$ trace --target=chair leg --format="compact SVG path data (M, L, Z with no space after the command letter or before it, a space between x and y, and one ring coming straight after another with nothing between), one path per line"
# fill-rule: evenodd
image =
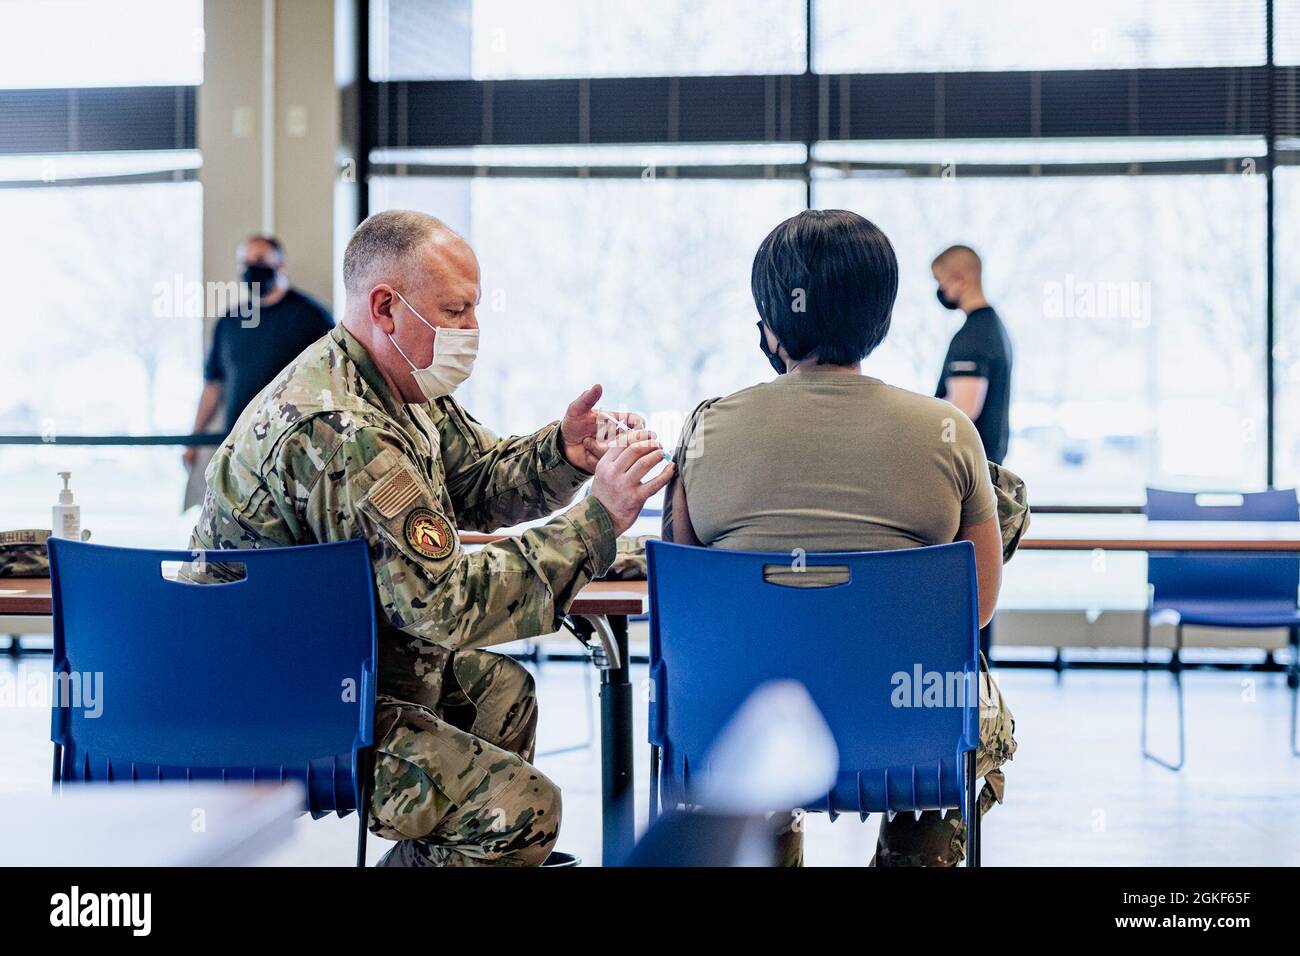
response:
M583 664L585 694L586 716L586 738L584 744L584 749L591 747L596 737L595 706L596 692L593 686L593 674L596 669L588 664Z
M649 809L647 827L653 824L658 818L660 814L659 772L660 768L660 756L658 747L652 744L650 748L649 795Z
M1171 763L1151 752L1148 745L1148 709L1150 666L1149 654L1150 644L1150 611L1144 615L1143 632L1141 715L1141 747L1143 756L1173 772L1181 769L1185 760L1185 714L1181 667L1173 666L1174 661L1179 660L1182 647L1182 626L1181 621L1176 627L1176 644L1170 670L1174 680L1177 698L1178 728L1178 757L1176 763Z
M966 762L966 867L980 867L980 816L978 808L977 776L977 751L973 749L967 753Z
M1292 702L1290 728L1290 748L1293 756L1300 756L1300 740L1297 736L1298 724L1300 724L1300 668L1300 628L1292 627L1289 631L1289 639L1290 653L1286 679L1286 683L1292 694Z
M1147 726L1149 683L1149 656L1151 625L1150 620L1150 609L1148 608L1143 617L1142 636L1142 657L1140 670L1142 674L1141 695L1141 712L1140 721L1141 749L1145 756L1147 752Z
M1291 723L1291 752L1293 756L1300 756L1300 741L1297 737L1297 725L1300 720L1297 713L1300 712L1300 690L1292 689L1292 696Z
M359 753L358 766L361 776L361 796L357 810L358 820L358 832L356 866L362 868L366 867L366 853L369 813L369 803L373 785L373 775L371 767L371 754L368 748Z

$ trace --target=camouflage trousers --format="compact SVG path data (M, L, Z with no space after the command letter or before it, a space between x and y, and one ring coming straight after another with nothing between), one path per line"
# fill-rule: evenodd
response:
M959 810L944 811L923 811L920 816L906 812L882 820L875 854L869 865L885 867L957 867L965 858L965 825ZM976 754L977 775L985 779L976 805L981 818L994 805L1003 801L1006 781L1001 766L1012 758L1017 746L1014 738L1015 722L999 688L988 671L987 663L981 654L980 709L980 744ZM793 822L780 822L777 837L777 866L803 866L803 835L798 816L793 816Z
M380 696L376 722L375 772L370 831L399 843L381 859L380 866L540 866L557 840L561 811L560 789L532 765L538 709L533 679L526 669L508 657L478 649L453 653L437 710Z

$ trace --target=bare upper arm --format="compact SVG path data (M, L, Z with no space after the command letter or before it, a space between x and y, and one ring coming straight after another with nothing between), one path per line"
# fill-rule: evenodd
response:
M980 415L986 399L990 380L982 376L962 375L960 376L951 376L946 379L945 399L957 407L973 421Z
M671 542L698 546L702 545L695 532L691 521L683 482L677 474L671 481L665 493L665 505L662 530L664 539Z
M987 625L992 618L999 594L1002 574L1002 546L1000 525L996 513L987 519L972 525L965 525L960 528L956 539L970 541L974 544L979 596L979 619L981 627Z

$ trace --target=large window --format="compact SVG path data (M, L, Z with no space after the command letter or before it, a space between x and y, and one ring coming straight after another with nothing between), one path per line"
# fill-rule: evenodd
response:
M1145 485L1254 488L1263 484L1266 442L1265 401L1258 374L1264 365L1264 190L1262 177L1237 175L1157 176L962 177L883 177L819 181L813 197L817 206L849 208L875 221L894 242L903 274L891 333L866 370L916 391L933 392L944 348L960 321L936 303L929 262L954 241L973 246L984 258L986 292L1007 322L1016 352L1009 465L1032 478L1038 501L1113 503L1141 501Z
M792 73L804 70L807 33L804 5L798 0L668 0L568 0L562 3L540 3L535 0L380 0L372 5L371 78L378 80L449 78L500 79L567 77Z
M130 439L188 433L201 383L202 322L201 259L201 187L195 178L200 161L194 142L193 86L202 80L202 4L197 0L71 0L36 3L0 0L0 244L0 324L4 361L0 390L0 434L31 442L0 445L0 528L47 527L60 484L56 471L69 471L86 527L104 543L175 546L188 540L181 505L186 478L179 447L61 444L71 437Z
M898 250L903 275L892 333L866 369L896 384L931 394L956 319L935 304L929 263L946 245L966 241L984 255L989 296L1008 322L1016 354L1009 463L1027 477L1037 504L1139 504L1146 486L1249 489L1300 479L1300 320L1300 284L1292 278L1300 241L1300 188L1284 167L1277 175L1277 209L1269 221L1268 158L1296 132L1295 70L1268 70L1268 11L1272 6L1275 63L1300 61L1300 0L1100 0L1086 5L936 0L920 5L834 0L643 4L613 0L535 6L520 0L389 1L372 5L371 77L378 82L370 209L409 205L438 214L465 231L482 257L486 309L484 363L465 396L498 428L524 428L554 414L593 371L621 403L674 412L770 375L754 345L748 264L761 235L806 204L852 208L882 225ZM1277 230L1276 306L1269 322L1267 248ZM1277 390L1266 387L1270 347L1277 356Z
M1300 0L1274 0L1275 34L1275 62L1279 64L1293 65L1300 64Z
M1053 3L1040 0L1000 0L983 4L966 0L926 0L921 4L835 0L814 0L815 64L819 72L934 72L1246 66L1265 62L1264 0L1094 0L1087 3Z
M1300 271L1296 268L1300 260L1300 166L1283 166L1277 172L1276 191L1278 212L1275 254L1280 266L1275 284L1277 335L1275 354L1277 437L1277 483L1286 486L1300 485Z
M771 375L757 348L748 281L752 253L771 226L803 208L804 188L799 182L762 180L580 179L385 179L372 191L373 207L418 208L437 215L465 233L479 253L483 285L483 354L461 395L473 413L498 430L530 430L559 415L582 388L600 380L609 404L647 412L661 430L672 433L700 400L734 391Z
M195 513L182 511L186 474L181 462L181 448L174 446L89 446L39 445L0 448L0 479L6 490L0 509L0 524L4 530L51 527L51 510L62 484L57 472L70 471L76 502L81 506L82 527L90 531L94 542L119 546L165 548L185 548L194 525Z
M973 244L985 256L988 293L1008 322L1017 353L1010 465L1034 478L1037 501L1125 503L1141 500L1144 485L1252 488L1262 485L1266 450L1265 399L1257 374L1264 364L1263 178L1248 175L876 178L818 179L812 199L817 206L853 209L878 223L894 241L903 273L891 335L865 366L871 374L924 393L932 393L943 351L958 322L935 302L928 263L955 240ZM759 240L774 224L803 208L803 187L795 182L391 177L375 182L371 208L411 207L433 212L464 233L479 251L483 269L485 347L482 363L463 394L475 412L502 429L527 429L564 408L578 382L593 374L604 381L612 400L656 414L669 428L698 401L760 381L770 374L754 345L748 266Z
M186 314L184 287L200 273L201 193L197 182L0 189L0 220L8 225L0 235L0 309L5 325L5 388L0 394L0 434L139 435L186 432L193 417L192 403L200 384L201 315Z
M0 89L27 89L164 85L196 85L202 82L203 29L201 0L0 0Z

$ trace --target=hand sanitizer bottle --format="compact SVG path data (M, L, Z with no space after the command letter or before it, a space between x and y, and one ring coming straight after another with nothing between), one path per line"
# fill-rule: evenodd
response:
M59 493L59 502L52 510L53 523L52 536L74 540L81 540L80 506L74 503L73 494L69 486L70 472L59 472L64 487Z

